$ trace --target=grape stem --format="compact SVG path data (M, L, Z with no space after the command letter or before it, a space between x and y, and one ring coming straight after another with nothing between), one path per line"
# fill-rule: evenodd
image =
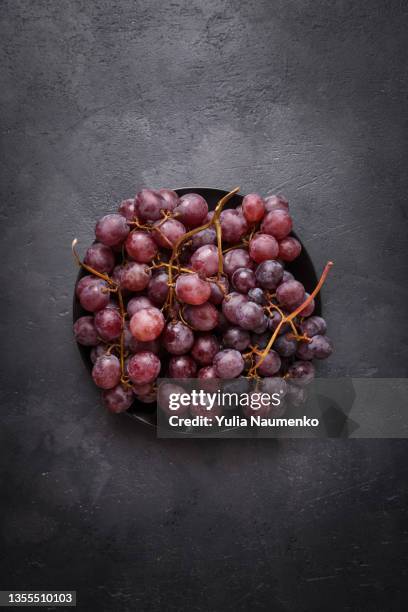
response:
M323 285L332 266L333 266L333 262L329 261L325 267L318 283L313 291L302 304L291 313L283 317L278 324L267 345L263 351L259 359L251 369L249 372L249 376L256 376L256 371L263 362L271 349L278 335L280 330L285 323L289 323L295 319L302 311L314 298L318 293Z
M215 208L214 214L210 221L199 227L192 229L177 240L173 248L169 263L169 295L165 306L171 309L173 305L174 295L173 272L173 267L176 267L175 262L179 255L182 245L193 236L201 231L209 228L214 225L216 230L218 254L218 279L223 273L223 262L221 225L219 219L224 206L235 194L239 192L240 187L237 187L231 191L220 199Z

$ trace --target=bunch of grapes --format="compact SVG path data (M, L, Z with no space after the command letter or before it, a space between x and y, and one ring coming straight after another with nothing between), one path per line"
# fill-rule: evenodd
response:
M243 376L263 383L265 389L277 383L295 406L305 398L305 386L314 378L313 359L326 359L334 349L326 333L326 322L321 316L314 316L314 298L320 289L332 264L328 262L314 291L309 295L302 284L285 268L286 263L294 261L302 251L301 243L291 234L293 223L285 197L275 195L264 198L257 194L246 195L237 209L224 209L224 205L237 192L237 188L222 198L210 213L206 199L192 192L181 196L169 189L142 189L135 198L122 201L116 213L104 215L97 223L95 229L96 240L87 250L81 262L73 245L74 256L87 273L76 285L76 295L83 309L90 313L77 319L74 325L74 335L79 344L90 347L93 380L103 391L103 402L109 411L116 413L128 410L135 399L146 404L157 401L157 376L178 379L232 379Z

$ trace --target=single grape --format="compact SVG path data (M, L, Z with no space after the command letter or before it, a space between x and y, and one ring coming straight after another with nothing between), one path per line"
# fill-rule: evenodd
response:
M73 329L75 338L78 343L84 346L94 346L98 345L99 341L96 328L95 327L94 316L83 316L78 318L74 324Z
M315 369L313 365L310 361L295 361L288 369L287 375L291 382L296 385L302 386L306 385L310 383L314 377L315 373Z
M310 360L314 359L314 354L313 350L311 350L308 342L306 341L301 341L298 346L296 354L296 357L301 360Z
M194 378L197 370L197 365L192 357L187 355L181 355L177 356L172 356L169 361L169 377L177 379Z
M140 291L146 288L151 278L151 272L148 266L144 264L135 262L128 262L123 268L120 283L121 287L129 291L135 292Z
M176 405L171 402L176 398L173 396L177 396L177 400L182 395L185 394L185 390L180 386L173 383L163 383L158 387L157 399L159 408L168 416L175 415L181 416L189 412L189 404L185 405L178 401Z
M238 327L231 327L224 332L222 340L225 347L234 349L240 351L240 352L244 350L249 346L251 342L251 338L249 332Z
M206 301L203 305L192 306L189 305L184 308L184 318L188 324L196 330L201 331L209 331L215 328L218 323L218 312L214 305Z
M112 272L115 265L115 257L110 247L107 246L101 243L95 243L87 249L84 259L84 263L98 272L108 274Z
M222 303L222 312L228 321L235 325L239 325L237 315L237 309L239 304L248 302L248 297L242 294L234 292L232 292L226 295Z
M211 292L211 288L208 282L202 278L197 274L184 273L179 275L176 281L175 290L178 299L187 304L198 305L205 303L209 299Z
M287 282L289 280L295 280L293 274L286 270L284 270L282 278L281 283Z
M164 189L159 189L159 192L163 199L165 200L166 204L166 209L170 211L174 210L174 208L178 205L179 201L179 197L177 193L175 191L168 189L162 188Z
M216 355L220 348L218 339L212 334L207 333L198 336L194 342L191 352L192 356L198 364L203 365L210 365L212 362L215 355Z
M265 203L261 196L257 194L248 194L243 198L242 207L242 211L247 221L251 224L259 222L265 214Z
M106 342L110 342L119 338L122 330L122 318L119 311L108 307L97 312L95 316L95 327L100 338Z
M135 209L137 217L143 222L156 221L162 218L162 212L168 208L167 202L164 198L158 191L149 189L142 189L135 197Z
M327 330L327 326L326 322L322 317L318 316L312 316L300 323L300 328L301 332L311 338L316 335L324 335Z
M153 229L152 236L157 245L160 247L171 250L179 239L186 234L186 228L181 222L176 219L167 219L165 222L158 221L153 224Z
M161 311L154 307L141 309L133 315L130 321L130 329L132 334L136 339L144 342L154 340L159 337L164 327L165 323L164 317Z
M216 371L214 366L206 366L198 370L197 377L199 379L216 379L217 377Z
M288 236L282 239L279 243L279 250L278 257L282 260L288 262L294 261L301 253L302 247L300 243L295 237Z
M279 303L283 306L289 308L293 307L303 302L305 298L305 291L303 285L298 281L294 280L290 280L285 283L280 284L276 290L276 297Z
M95 279L95 276L89 275L85 275L87 276L84 276L77 282L75 290L76 297L79 299L81 293L84 288L89 285L92 285Z
M286 210L278 209L274 209L265 216L261 225L261 232L272 235L278 240L280 240L284 238L291 232L293 224L291 216Z
M127 364L127 372L131 381L137 385L149 383L153 382L159 374L161 366L159 358L154 353L146 351L147 352L141 352L134 355L130 358Z
M299 316L304 318L308 317L312 315L315 309L315 302L313 298L312 299L301 311L300 310ZM304 298L300 303L296 305L296 307L300 306L309 296L309 295L306 291ZM292 310L296 309L292 306Z
M288 385L285 379L279 376L275 376L271 377L266 377L261 380L261 388L262 392L269 393L271 395L275 393L280 395L281 401L287 393Z
M135 230L128 235L125 244L125 248L129 256L135 261L141 263L147 263L152 261L157 254L158 248L155 242L150 235L146 232Z
M312 352L315 359L325 359L331 355L333 351L333 344L331 340L327 336L318 334L313 336L308 346Z
M291 384L288 385L287 397L292 405L295 407L299 407L303 405L306 401L307 397L307 392L305 388Z
M189 352L193 345L194 341L194 335L191 329L181 322L178 321L174 322L169 322L165 328L162 339L163 345L168 352L175 355L181 355Z
M120 364L119 359L113 355L101 355L96 361L92 369L92 378L97 386L103 389L111 389L119 384L121 375Z
M283 196L279 195L269 195L265 200L265 207L267 212L271 212L273 210L277 209L288 210L289 206L288 201Z
M129 227L126 220L122 215L113 213L103 216L97 223L95 229L95 233L97 241L109 246L117 245L123 242L127 237L129 233Z
M281 366L281 360L279 354L275 351L271 349L267 354L265 358L257 369L258 373L265 377L272 376L278 372ZM255 362L258 363L260 360L260 356L256 356Z
M134 398L133 392L130 387L126 387L120 384L113 388L103 391L102 396L104 406L112 413L119 413L124 412L129 409L133 402Z
M236 290L242 293L246 294L251 289L255 288L256 282L255 274L251 269L245 268L238 268L232 276L232 284Z
M257 303L261 305L266 305L267 302L264 293L262 289L258 287L253 288L248 291L248 296L249 300Z
M108 349L108 345L101 343L100 343L95 346L92 347L90 353L90 357L92 364L95 364L96 360L101 356L106 354Z
M129 221L130 221L134 220L136 216L135 207L135 203L134 199L130 198L132 199L126 199L121 202L118 208L118 213L124 217Z
M253 346L257 346L260 349L265 349L271 337L271 333L267 332L262 333L260 334L256 334L255 332L251 334L251 342Z
M124 265L116 265L111 275L112 280L120 286L121 286L124 269Z
M79 300L82 307L89 312L95 312L106 307L109 301L110 295L108 288L108 284L103 280L94 277L91 283L90 281L80 290Z
M296 353L297 349L298 343L292 332L288 332L281 335L275 340L274 345L274 349L278 352L280 356L284 357L288 357L292 356Z
M232 249L224 255L224 260L223 264L224 272L231 277L234 272L239 268L252 268L253 265L250 258L248 251L240 248Z
M204 245L196 250L191 257L191 263L192 269L198 272L205 277L209 277L214 275L217 273L219 260L217 247L214 245Z
M150 300L157 306L162 306L165 302L167 298L169 289L168 284L169 281L167 272L161 271L152 276L147 288L147 293Z
M237 306L237 311L236 316L238 325L242 328L248 330L255 330L260 326L261 326L264 320L264 313L263 309L260 305L249 301L241 303Z
M277 288L282 278L284 270L282 264L275 260L266 260L259 264L256 269L255 273L256 279L258 283L263 289L274 290Z
M257 233L253 237L250 241L249 246L249 252L250 256L255 262L260 263L266 260L272 260L278 257L279 249L279 245L276 239L272 236L267 234Z
M254 333L258 334L262 334L263 333L268 329L269 325L269 320L268 316L264 315L263 320L255 329L254 327Z
M205 199L200 195L192 193L181 196L178 206L173 210L177 214L177 218L187 227L194 228L204 224L208 211L208 205Z
M216 244L216 232L213 227L209 227L209 228L202 230L196 234L191 238L191 245L193 250L196 250L201 247L205 245Z
M226 242L233 244L238 243L248 231L248 224L243 214L232 209L223 210L220 216L220 221L222 233L222 239Z
M155 306L148 297L144 296L135 296L128 301L127 308L127 312L130 319L136 312L145 308L149 308Z
M240 352L234 349L226 349L217 353L214 358L213 363L217 377L225 379L236 378L241 374L244 368L244 360Z
M211 289L211 293L209 298L209 302L217 305L221 304L224 298L228 293L229 289L229 283L226 277L224 275L218 279L210 281L208 281Z

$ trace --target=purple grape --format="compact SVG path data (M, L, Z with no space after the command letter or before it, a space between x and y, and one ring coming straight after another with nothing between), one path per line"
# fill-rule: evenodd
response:
M95 243L87 249L84 259L84 263L98 272L108 274L112 272L115 265L115 257L110 247L107 246L101 243Z
M153 239L148 233L138 230L133 230L128 236L125 243L125 248L129 256L135 261L141 263L147 263L152 261L156 257L158 250L157 245Z
M327 326L326 322L322 317L318 316L311 316L310 318L306 319L300 324L300 328L301 332L311 338L316 335L324 335L327 330Z
M166 209L170 211L173 211L176 206L177 206L179 202L179 198L178 194L174 191L169 189L159 189L159 192L163 199L165 200L166 204Z
M129 227L126 220L121 214L107 214L99 220L96 225L95 230L96 240L110 247L121 244L127 237L129 233Z
M128 262L123 268L120 281L121 287L129 291L135 292L140 291L146 288L151 278L151 271L145 264L134 262Z
M303 285L299 282L295 280L291 280L279 285L276 291L276 297L279 303L283 306L287 308L292 308L298 305L304 301L305 297L305 291Z
M269 195L265 200L265 207L267 212L270 212L275 209L288 210L289 206L288 202L284 196L280 195Z
M73 327L74 333L75 338L78 343L84 346L94 346L98 345L99 341L96 328L95 327L94 316L82 316L76 320Z
M239 303L237 307L236 314L237 324L242 328L248 330L254 330L259 327L263 323L264 319L264 312L262 307L254 302L248 302Z
M172 356L169 361L169 377L177 379L194 378L197 370L197 365L193 359L193 358L187 355L180 355L178 356Z
M132 404L134 399L134 395L132 389L129 387L125 387L120 384L113 388L103 391L102 395L103 403L109 412L114 413L121 413L129 409Z
M266 305L267 302L264 293L262 289L258 287L253 288L248 291L248 296L249 300L259 304L262 305Z
M279 249L279 245L276 239L272 236L267 234L257 233L253 237L250 241L249 246L249 252L250 256L255 262L260 263L264 261L274 259L278 257Z
M297 349L298 343L294 336L292 332L289 332L278 336L274 343L274 349L278 352L280 356L284 357L288 357L292 356L296 353Z
M184 317L186 321L190 326L199 331L209 331L215 328L218 323L218 312L214 305L208 302L197 306L187 305L184 309Z
M222 239L226 242L232 244L238 243L248 231L248 224L242 213L232 209L222 211L220 217L220 221L222 233Z
M110 296L107 283L99 278L93 277L92 282L88 281L85 286L83 286L80 292L79 299L81 306L86 310L90 312L95 312L106 307L109 302Z
M265 216L261 225L261 232L267 234L274 236L278 240L285 238L292 231L293 221L288 211L280 209L274 209Z
M216 232L214 228L211 227L206 229L202 230L196 234L191 238L191 245L193 250L196 250L201 247L205 245L216 244Z
M242 294L234 292L230 292L224 299L222 303L222 311L227 320L235 325L239 325L237 314L237 309L239 305L248 302L248 297Z
M164 327L165 321L163 314L158 308L151 307L149 308L145 308L138 311L134 314L130 320L130 330L133 336L138 340L144 342L154 340L159 337Z
M251 338L249 332L238 327L231 327L225 331L223 335L223 343L225 347L234 349L240 351L240 352L244 350L249 346L251 342Z
M212 303L217 305L221 304L225 296L229 291L229 283L226 277L222 276L218 280L208 281L210 285L211 291L210 296L208 301Z
M119 206L118 209L118 213L124 217L129 221L130 221L134 220L136 216L135 207L135 203L134 199L130 198L132 199L127 199L122 201Z
M177 215L177 217L186 227L193 228L204 224L208 211L208 204L202 196L194 193L184 194L180 199L178 206L173 210Z
M216 371L214 366L207 366L198 370L197 377L197 378L202 379L216 379L217 377Z
M163 345L168 352L175 355L181 355L189 352L194 343L194 335L190 328L183 324L182 322L177 321L168 323L164 330L162 339Z
M265 358L257 369L258 373L265 377L272 376L278 372L281 366L281 361L280 357L277 352L271 349L267 354ZM260 361L260 357L256 356L255 362L257 363Z
M136 312L145 308L150 308L154 306L150 299L145 296L137 296L130 299L127 305L127 312L130 319Z
M120 337L122 329L122 317L119 311L113 308L108 307L97 312L95 316L95 327L100 338L106 342L112 342Z
M119 384L121 375L120 364L119 359L113 355L101 355L96 361L92 370L92 378L97 386L103 389L111 389Z
M206 278L215 275L218 270L218 265L219 259L217 246L209 244L211 245L205 245L197 249L193 254L191 258L191 263L192 269L199 273Z
M152 352L145 351L136 354L130 358L127 364L127 372L131 381L137 385L149 383L153 382L157 377L160 371L161 366L159 358Z
M185 235L186 229L182 223L176 219L168 219L164 222L158 221L153 224L153 230L152 236L157 245L163 248L172 250L174 246L181 237Z
M175 289L177 297L179 300L185 303L197 306L207 302L211 294L211 289L210 284L196 273L192 274L188 273L184 273L179 275L176 281Z
M316 335L312 337L312 338L308 346L309 350L312 351L314 358L319 359L325 359L331 355L333 351L333 344L331 340L327 336L323 335Z
M225 379L236 378L242 373L245 364L242 356L237 350L231 349L226 349L217 353L214 358L213 363L217 377Z
M198 336L194 342L191 352L192 357L194 358L197 363L203 366L212 364L213 359L219 350L219 342L216 337L212 334L207 333Z
M162 217L162 212L168 208L168 204L162 195L157 191L149 189L142 189L135 197L135 209L138 219L144 222L149 222L160 220Z
M281 260L288 262L294 261L300 254L302 249L300 242L294 237L289 236L279 241L279 253L278 255Z
M296 361L291 365L289 366L287 374L290 381L294 384L299 386L303 386L309 384L313 380L315 373L315 369L313 365L310 361Z
M223 261L224 272L231 277L234 272L239 268L251 268L253 264L252 263L248 251L240 248L229 250L224 256L224 263Z
M150 300L157 306L161 307L166 301L168 295L169 289L168 283L169 281L167 272L161 271L152 276L147 288L147 293Z
M256 280L254 272L250 269L246 268L239 268L232 274L232 283L235 289L240 292L246 294L249 290L254 289L256 284Z
M284 271L282 264L275 260L266 260L259 264L256 269L255 273L256 279L258 283L262 288L270 290L275 290L278 286L282 278Z

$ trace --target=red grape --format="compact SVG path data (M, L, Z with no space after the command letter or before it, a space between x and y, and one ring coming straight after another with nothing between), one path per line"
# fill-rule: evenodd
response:
M279 284L282 278L284 271L282 264L275 260L266 260L258 265L255 272L256 279L259 285L264 289L275 290Z
M149 189L142 189L135 197L135 209L138 219L144 222L160 220L162 216L162 211L168 209L168 204L162 195L157 191Z
M158 248L155 242L149 234L145 232L137 230L133 230L128 236L125 243L125 247L128 254L134 261L141 263L147 263L152 261L157 254Z
M176 243L186 232L186 228L181 222L176 219L169 219L163 222L158 221L152 225L154 230L152 234L153 238L157 245L163 248L171 250Z
M289 262L293 261L300 255L302 248L300 243L295 237L288 236L282 239L279 243L279 253L278 255L281 260Z
M225 379L236 378L241 374L244 368L244 360L241 354L237 350L231 349L226 349L219 352L215 355L213 363L217 377Z
M316 335L324 335L327 330L327 326L326 322L322 317L318 316L313 316L303 321L300 325L300 329L302 333L307 335L310 338Z
M279 251L279 245L276 239L272 235L258 233L254 235L249 244L249 252L250 256L255 262L260 263L266 260L271 260L277 258Z
M127 199L122 201L119 206L118 209L118 213L125 217L128 221L130 221L134 220L136 216L135 207L135 201L132 197L131 199Z
M193 269L201 274L206 277L212 276L216 274L218 270L218 264L219 260L218 255L218 250L216 246L211 244L209 245L205 245L197 249L193 254L191 258L191 265Z
M228 293L229 289L229 285L228 281L226 277L223 276L216 280L208 281L211 289L211 293L209 298L209 302L217 305L221 304L224 298Z
M252 268L252 263L250 257L247 251L241 248L229 250L224 256L224 272L230 276L239 268Z
M99 356L94 365L92 371L92 378L97 386L104 389L110 389L119 384L121 375L120 363L118 358L115 355L105 355Z
M80 292L79 299L82 307L89 312L95 312L106 307L109 302L110 297L107 282L95 277L84 286L83 286Z
M225 331L222 338L225 347L235 349L241 352L250 346L251 340L249 332L238 327L231 327Z
M112 246L120 244L126 239L129 232L129 227L125 218L119 214L108 214L101 218L96 224L95 231L96 239L100 242L108 246Z
M220 216L220 220L223 240L231 244L238 243L247 232L248 230L248 224L243 214L235 210L229 209L222 212Z
M242 210L244 215L246 219L250 224L259 222L265 214L265 203L261 196L257 194L247 194L243 199L242 206Z
M166 209L170 211L171 211L176 207L179 202L179 198L178 194L174 191L169 189L159 189L159 193L165 201L166 203Z
M198 274L193 274L185 273L178 276L175 287L176 294L178 299L185 303L193 305L199 305L205 303L209 299L211 292L211 288L208 282L200 278Z
M277 239L280 240L286 237L291 232L293 224L291 216L286 210L276 209L268 213L264 218L261 225L261 232L272 235Z
M169 289L168 284L168 275L165 271L160 271L152 276L147 288L148 298L157 306L163 306L167 298Z
M215 228L212 227L202 230L196 234L191 238L191 244L193 251L205 245L210 244L216 244L216 233Z
M171 354L177 355L181 355L189 352L193 345L194 341L194 335L191 329L180 321L173 322L169 322L164 331L162 340L164 348Z
M232 274L232 284L236 290L242 293L246 294L251 289L255 288L256 282L255 274L251 269L245 268L239 268Z
M130 319L136 312L145 308L149 308L154 306L150 299L145 296L137 296L130 299L127 305L127 312Z
M277 373L281 366L281 361L280 357L277 352L271 349L267 354L265 358L259 366L257 371L263 376L271 376ZM260 356L256 356L256 363L261 360Z
M236 314L237 324L242 328L248 330L254 330L262 324L264 320L264 313L263 309L260 305L249 301L241 303L237 306L237 310Z
M120 282L121 287L127 290L135 292L145 289L149 282L151 277L151 270L144 264L134 262L130 262L123 266Z
M160 371L161 366L159 358L152 352L145 351L138 353L130 358L127 364L127 372L131 381L137 385L139 385L153 382L157 377Z
M186 226L190 228L197 227L204 224L208 211L208 204L202 196L194 193L184 194L180 199L178 206L173 210L177 214L177 218Z
M289 205L287 200L283 196L279 195L270 195L265 199L265 203L266 211L269 212L276 209L287 210L289 209Z
M237 312L237 307L242 303L248 302L248 296L235 292L231 292L225 297L222 303L222 311L227 320L234 324L234 325L238 325Z
M197 378L202 379L212 379L217 378L217 376L216 371L214 366L205 366L198 370L197 377Z
M169 364L169 377L177 379L192 378L195 376L197 369L197 365L192 357L185 355L175 356L170 357Z
M101 243L95 243L87 249L84 259L84 263L100 273L110 274L115 266L115 257L110 247L107 246Z
M115 309L107 307L108 308L103 309L96 313L95 318L95 327L101 339L107 342L110 342L119 338L122 330L122 318L119 311Z
M313 365L310 361L296 361L291 365L289 366L287 374L291 382L296 385L303 386L309 384L313 380L315 373L315 369Z
M96 328L95 329L94 316L82 316L76 320L73 327L74 333L75 338L78 343L84 346L94 346L98 345L99 341Z
M122 385L117 385L116 387L103 391L102 396L104 406L112 413L120 413L125 411L129 409L132 404L134 399L134 395L132 390L130 387L126 387Z
M279 285L276 291L276 297L278 301L281 305L285 307L290 308L303 302L305 298L305 293L303 285L299 282L295 280L290 280L285 283Z
M136 339L144 342L156 339L161 333L165 324L164 316L160 310L154 307L145 308L136 312L132 317L130 321L130 329L132 334Z
M209 331L215 328L218 323L218 312L214 305L206 301L204 304L193 306L189 305L184 308L184 317L187 323L197 330L202 331Z
M191 350L191 354L195 361L201 365L210 365L212 362L215 355L219 350L220 347L218 339L212 334L206 334L198 335Z

